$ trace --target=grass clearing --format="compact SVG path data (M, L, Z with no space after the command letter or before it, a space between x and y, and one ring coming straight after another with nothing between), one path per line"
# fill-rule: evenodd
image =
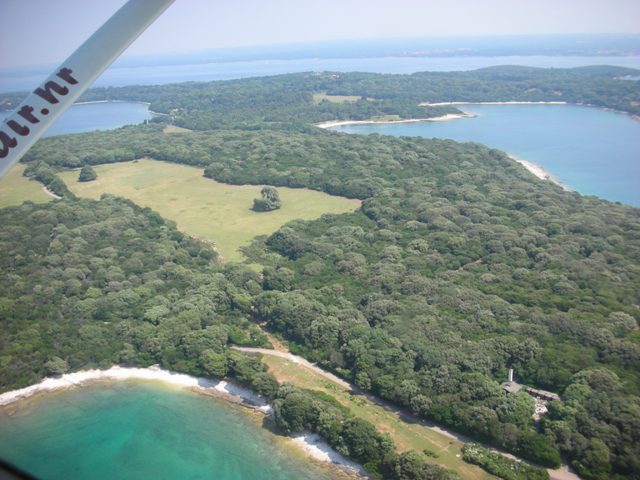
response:
M35 181L23 176L26 165L19 163L11 168L0 180L0 208L15 205L19 205L28 200L38 203L43 203L51 200L52 198L44 192L42 185Z
M324 99L332 103L352 103L360 100L361 96L341 95L331 95L324 93L313 93L313 100L314 104L320 104Z
M163 133L182 133L191 132L192 130L185 128L173 125L166 125L164 129L163 128Z
M238 248L250 243L253 238L260 235L269 235L286 223L295 219L313 220L324 214L337 214L351 212L360 207L360 201L330 195L313 190L278 187L283 208L270 212L255 212L250 210L254 198L260 198L261 186L251 185L238 186L223 184L204 177L200 168L147 159L130 162L95 166L98 180L79 184L77 170L63 172L59 174L72 192L81 197L97 199L105 192L127 198L144 207L150 207L166 218L176 222L180 230L192 236L213 242L220 253L226 260L237 261L245 260Z
M442 466L457 471L463 480L489 479L494 477L488 474L479 467L464 462L461 457L461 450L463 443L440 434L421 425L409 423L401 419L399 415L374 404L364 397L350 394L347 389L292 361L279 357L263 355L262 360L280 382L289 381L302 388L324 391L349 408L353 414L374 424L380 431L387 432L391 435L400 451L413 450L421 452L426 450L438 456L429 460Z
M398 121L403 119L398 115L379 115L381 116L376 116L372 117L373 122L374 121Z

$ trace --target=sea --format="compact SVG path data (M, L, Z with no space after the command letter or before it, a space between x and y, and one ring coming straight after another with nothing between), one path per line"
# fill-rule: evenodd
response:
M595 65L609 65L633 68L640 68L640 55L618 56L520 55L500 55L502 56L409 57L387 56L382 57L328 58L263 59L239 61L223 61L204 63L191 63L164 65L145 65L115 64L104 72L93 86L98 87L137 85L150 85L192 81L230 80L234 79L314 71L353 72L366 72L400 74L408 74L423 71L463 71L499 65L518 65L536 67L568 68ZM30 68L0 69L0 93L15 92L22 92L36 88L54 69L56 65L52 65L47 68Z
M148 104L127 102L103 102L97 103L76 104L69 108L50 128L43 136L47 137L75 133L114 129L128 124L139 124L151 119L153 115L149 110ZM0 122L8 116L10 112L0 111Z
M354 134L374 134L398 136L417 136L431 138L444 138L464 142L478 142L541 166L565 186L584 195L595 195L601 198L640 207L640 121L627 115L593 107L570 105L462 105L457 108L476 116L440 122L352 125L333 127L332 130Z
M244 407L232 405L223 400L176 387L153 382L124 381L115 383L96 384L76 389L38 395L14 405L0 407L0 457L44 480L137 480L141 479L170 480L181 479L254 480L328 480L337 476L335 472L311 462L294 446L283 446L287 440L262 427L260 421L239 410Z
M331 128L335 131L357 134L372 134L445 138L463 142L472 141L503 150L512 155L539 165L568 188L585 195L594 195L612 201L640 207L640 121L624 114L587 106L542 104L538 105L464 105L457 107L476 116L449 121L391 124L351 125ZM80 104L72 106L48 132L47 136L117 128L124 125L141 123L153 117L146 104L139 103L120 102ZM8 114L0 111L0 119Z
M225 402L187 391L138 382L123 382L43 395L23 402L14 409L0 409L0 456L44 479L175 479L325 479L333 475L282 446L280 439ZM355 134L434 137L479 142L540 165L568 187L586 195L596 196L640 207L640 122L622 114L595 108L566 105L466 105L459 108L477 116L453 121L339 127L333 130ZM467 70L493 65L514 64L557 68L598 64L608 64L640 68L640 57L570 57L566 56L502 57L383 58L264 60L185 65L132 67L122 66L107 71L95 86L112 86L218 80L317 70L405 73L428 70L436 71ZM128 124L138 124L153 117L146 104L122 102L76 105L70 108L49 132L48 136L116 128ZM29 90L42 81L48 72L20 71L15 76L0 71L0 92Z

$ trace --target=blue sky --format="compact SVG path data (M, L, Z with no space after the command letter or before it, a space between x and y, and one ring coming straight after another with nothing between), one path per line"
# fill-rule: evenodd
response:
M178 0L129 48L127 54L139 54L186 51L209 48L363 38L418 37L453 35L576 33L640 33L640 0L232 0ZM122 5L126 0L0 0L0 68L61 62Z

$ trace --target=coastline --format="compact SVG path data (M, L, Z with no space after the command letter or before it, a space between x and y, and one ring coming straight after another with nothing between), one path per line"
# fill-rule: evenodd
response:
M329 121L315 124L316 128L329 129L333 127L352 125L391 124L396 124L426 122L448 121L463 118L473 118L477 116L466 111L461 114L449 114L438 117L423 119L410 119L383 121L369 120L357 120ZM508 157L521 165L527 170L541 180L547 180L559 186L568 192L572 191L549 173L541 166L507 153ZM566 104L566 102L486 102L482 103L478 102L473 104L489 104L495 105L502 104ZM451 103L429 104L419 104L422 106L433 106L456 105L472 104L469 102L449 102Z
M447 114L442 116L429 118L410 119L392 120L350 120L328 121L315 124L313 125L319 128L326 129L339 126L354 125L381 124L400 124L407 123L432 122L449 121L464 118L471 118L476 116L469 113L464 112L461 114Z
M95 100L91 101L76 102L72 105L88 105L92 104L115 103L126 103L141 104L149 106L150 102L139 101L131 100L132 101L126 100Z
M103 104L106 103L128 103L146 105L150 114L154 115L159 116L168 116L169 114L154 111L149 108L151 104L150 102L139 101L133 100L95 100L89 101L77 102L73 104L74 106L79 105Z
M242 403L247 406L266 413L270 412L271 408L264 398L245 388L222 380L217 382L184 374L167 371L155 366L144 368L123 368L116 365L107 370L94 369L65 374L57 378L47 378L36 384L20 389L7 392L0 394L0 406L5 406L40 393L51 392L76 387L80 387L92 382L105 381L144 380L158 381L167 384L184 388L188 388L220 396L234 397L235 403Z
M13 390L0 394L0 408L39 394L59 391L105 381L112 382L131 380L155 381L174 386L189 389L198 393L214 396L249 408L264 415L272 415L272 408L265 398L248 389L225 380L216 381L161 369L157 365L146 368L127 368L113 366L107 370L92 369L65 374L57 378L45 378L40 382L21 389ZM289 443L306 454L311 459L346 469L362 478L367 478L366 474L361 466L349 460L337 452L316 434L306 433L295 437L286 437Z
M464 101L466 102L441 102L431 103L427 102L419 103L419 106L423 106L427 107L432 106L450 106L473 105L571 105L595 108L627 116L636 121L640 121L640 116L626 111L613 108L586 103L574 103L563 101L505 101L483 102Z
M316 433L305 432L290 438L295 445L302 450L309 456L315 460L340 466L356 472L362 476L366 476L366 474L361 466L347 459L336 451L330 446Z
M419 103L419 106L445 106L468 105L546 105L566 105L569 103L565 101L502 101L480 102L465 101L461 102L441 102L431 103L427 102Z
M509 158L513 160L521 165L527 170L538 178L542 180L546 180L551 182L560 187L567 192L573 191L563 184L549 173L541 166L537 164L519 158L511 154L507 154Z

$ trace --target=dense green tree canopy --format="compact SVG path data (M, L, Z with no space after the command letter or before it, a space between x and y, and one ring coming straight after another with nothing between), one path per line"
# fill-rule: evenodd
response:
M107 367L113 364L144 366L158 363L167 368L217 377L236 376L238 363L226 349L230 328L250 329L245 310L238 309L232 298L239 292L245 292L244 282L233 284L222 268L211 261L216 254L202 255L209 247L178 232L174 225L148 209L142 209L125 200L106 196L100 201L66 201L40 205L29 203L0 210L0 243L3 253L0 259L0 315L3 331L0 341L0 389L4 391L36 382L45 375L54 375L89 367ZM255 373L265 370L263 366L255 365L241 375L241 382L252 384ZM245 279L257 279L257 275L246 270Z
M1 305L15 318L5 356L21 372L8 377L11 383L32 381L56 355L72 368L105 360L149 362L216 375L228 372L274 396L277 389L257 366L225 350L225 339L246 338L246 315L289 339L294 350L349 379L363 389L426 417L545 465L557 466L562 453L587 478L640 475L640 338L638 334L640 269L640 210L573 193L533 177L503 153L477 144L437 140L337 134L317 129L310 122L381 115L431 116L454 111L448 107L421 108L417 102L526 100L588 103L638 113L640 84L616 79L629 70L607 67L550 70L507 67L468 72L403 75L349 74L300 74L240 81L96 90L88 94L101 98L146 100L179 125L203 131L166 135L160 125L128 127L114 131L50 138L38 143L25 158L28 174L56 186L55 170L149 157L202 167L206 176L226 183L305 187L363 200L360 211L306 222L294 221L247 249L249 257L265 266L262 277L254 274L249 306L232 302L232 292L249 287L235 267L213 268L201 249L170 228L158 231L150 212L139 228L156 236L141 240L150 253L139 258L107 248L79 250L90 259L66 260L67 240L40 230L53 209L72 210L66 201L59 207L22 205L39 212L32 221L35 231L3 261L12 263ZM277 410L283 430L311 429L336 442L363 462L370 456L370 445L361 441L369 427L349 423L354 430L345 436L334 413L326 413L312 395L278 390ZM84 344L68 351L48 344L41 333L56 324L25 328L28 306L34 302L34 284L42 285L35 295L48 299L41 315L88 319L63 328L77 329ZM511 366L520 382L560 393L562 401L549 404L550 413L535 429L531 400L523 395L509 396L499 388ZM405 478L436 478L411 455L376 461ZM360 96L360 101L339 104L312 100L315 93ZM5 224L28 229L9 208ZM108 324L132 334L119 341ZM19 250L40 247L35 257Z

